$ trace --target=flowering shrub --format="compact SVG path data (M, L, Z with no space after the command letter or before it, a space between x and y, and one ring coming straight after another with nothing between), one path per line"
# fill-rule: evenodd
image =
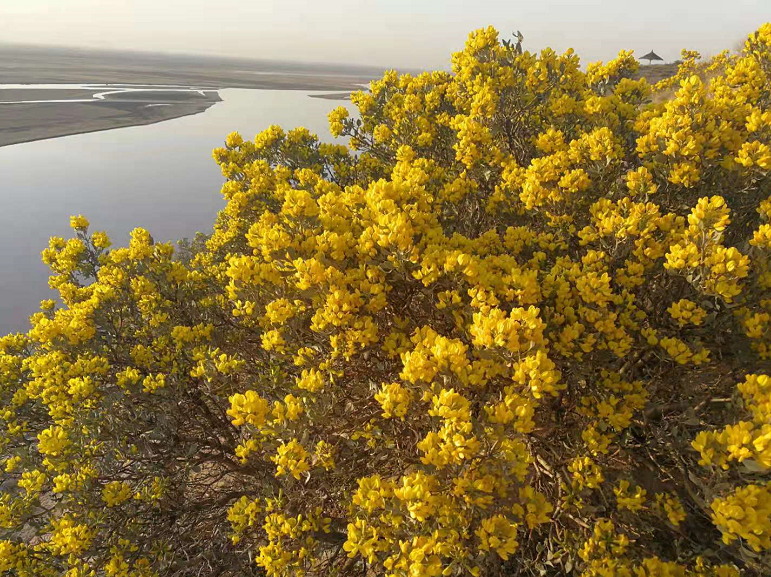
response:
M582 71L574 53L524 53L489 28L471 34L464 50L453 56L453 71L384 77L352 96L359 120L340 107L329 114L332 133L350 138L350 147L322 143L306 130L272 127L248 142L234 132L214 155L226 179L222 192L227 202L211 234L177 252L137 228L126 248L115 248L81 216L73 218L74 239L53 238L43 255L62 303L44 302L29 331L0 339L3 492L0 498L0 572L17 576L380 575L417 577L474 575L701 576L768 575L771 535L771 23L750 36L742 53L700 65L690 52L677 77L655 86L633 78L638 66L630 52ZM654 98L675 86L671 98Z

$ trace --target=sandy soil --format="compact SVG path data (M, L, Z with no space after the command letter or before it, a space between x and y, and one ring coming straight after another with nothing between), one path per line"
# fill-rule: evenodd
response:
M201 88L239 88L348 91L322 96L326 98L340 99L382 73L380 69L339 65L291 63L274 61L173 55L0 45L0 82L7 84L129 84L133 87L167 85ZM107 96L104 101L83 103L0 104L0 146L67 135L152 123L202 112L220 100L216 92L208 92L205 96L192 92L143 92ZM19 100L64 99L87 98L105 89L85 90L54 89L42 91L24 88L0 90L0 103ZM148 104L171 104L167 106L148 106Z

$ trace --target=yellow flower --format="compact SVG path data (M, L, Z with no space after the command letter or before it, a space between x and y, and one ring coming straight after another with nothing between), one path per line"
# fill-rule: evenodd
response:
M67 430L59 426L52 426L38 434L38 451L43 454L53 456L61 455L71 444Z
M348 116L348 112L346 108L341 106L336 108L332 111L329 114L330 131L333 137L337 137L342 136L344 129L344 123Z
M480 549L484 551L494 550L503 560L508 560L510 555L514 553L519 545L516 536L517 525L508 520L504 515L497 515L496 516L484 519L481 523L480 527L475 532L480 541Z
M391 383L382 386L379 392L375 395L375 399L379 402L383 410L382 416L385 418L397 417L403 420L408 410L412 400L412 394L398 383Z
M70 216L70 225L72 229L79 230L83 230L87 229L90 223L85 217L81 215L75 216Z
M755 551L771 549L771 490L768 485L749 485L735 489L733 493L724 498L716 498L711 505L713 522L722 533L724 543L729 544L740 538L746 541L749 546Z
M277 449L277 454L270 459L276 464L276 477L280 477L287 474L291 474L294 478L299 480L301 475L309 470L310 467L307 461L308 453L304 448L296 439L292 439L289 443L282 443Z
M105 232L96 231L92 235L92 241L95 247L102 249L105 249L111 246L111 242L109 238Z
M639 486L632 488L628 480L621 480L618 485L614 490L617 500L619 509L627 509L633 512L638 511L643 508L647 492Z
M250 390L244 394L238 393L229 398L231 408L226 412L232 419L233 426L242 426L245 422L260 428L265 422L266 417L269 412L269 403L255 392Z
M679 499L675 496L671 494L656 494L656 505L661 508L667 516L669 520L673 525L678 526L686 517L686 513Z
M108 508L117 506L130 499L133 493L130 486L126 482L120 481L112 481L106 485L102 491L102 499Z

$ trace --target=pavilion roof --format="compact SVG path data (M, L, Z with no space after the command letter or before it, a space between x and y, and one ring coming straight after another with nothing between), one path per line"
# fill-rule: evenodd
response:
M645 59L650 61L653 60L663 61L663 58L662 58L655 53L655 52L652 51L647 54L643 56L640 57L641 60Z

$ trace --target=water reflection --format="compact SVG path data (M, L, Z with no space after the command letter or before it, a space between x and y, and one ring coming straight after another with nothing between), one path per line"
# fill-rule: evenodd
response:
M0 271L0 334L28 328L28 316L37 310L40 300L54 297L47 285L47 269L40 261L40 253L51 235L69 236L69 215L81 213L89 218L93 230L106 230L116 245L125 245L130 230L137 226L147 228L156 240L171 240L191 236L197 231L210 231L216 212L224 205L219 191L223 179L210 151L221 144L228 133L236 129L249 138L273 123L287 128L302 125L329 139L326 117L328 111L341 103L309 97L306 92L258 90L225 89L220 91L223 101L214 105L204 113L145 126L125 128L14 145L0 148Z

